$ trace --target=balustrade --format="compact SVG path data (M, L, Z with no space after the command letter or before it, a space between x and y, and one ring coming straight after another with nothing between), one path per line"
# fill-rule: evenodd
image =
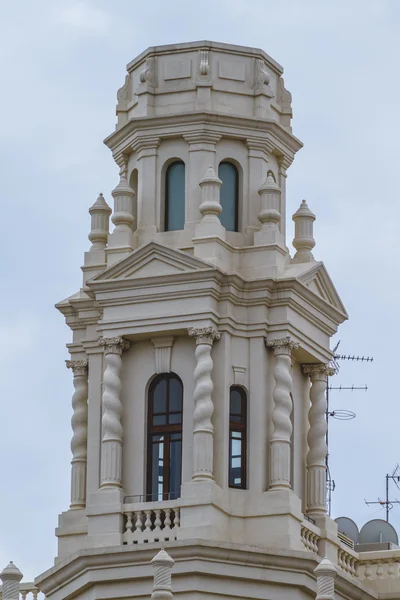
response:
M301 528L301 540L306 549L317 554L318 554L318 544L320 537L317 532L312 530L309 525L303 522Z
M357 564L358 562L356 556L355 556L346 550L342 548L338 548L338 565L342 570L351 575L355 577L357 576Z
M172 502L167 501L155 507L151 508L147 504L140 508L130 505L125 505L123 510L125 517L125 529L123 537L124 543L128 545L132 544L176 540L178 535L178 530L180 526L180 509Z

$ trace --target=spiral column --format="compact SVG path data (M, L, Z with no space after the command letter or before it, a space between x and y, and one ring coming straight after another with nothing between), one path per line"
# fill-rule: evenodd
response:
M86 503L86 481L87 459L87 433L88 411L88 362L86 358L83 360L67 360L65 365L73 371L73 384L75 389L72 399L73 414L71 419L71 423L73 434L71 440L72 461L71 462L71 498L70 509L80 509L85 507Z
M337 574L337 571L334 565L325 557L314 570L317 580L317 593L316 600L335 600L335 578Z
M122 352L130 347L129 342L118 336L111 338L101 338L98 343L104 347L105 361L105 369L103 377L103 389L102 402L103 406L102 425L101 466L100 488L122 487L122 446L123 440L122 413L120 372L122 364Z
M306 460L307 468L307 513L311 516L322 516L326 514L326 466L327 446L326 441L327 423L326 419L327 403L325 394L327 385L327 377L334 374L335 370L322 363L317 364L303 365L303 372L309 375L311 381L310 396L311 405L309 411L309 428L307 439L309 449Z
M273 392L274 406L272 414L272 420L274 428L271 439L270 470L270 489L287 489L291 487L291 461L290 450L291 446L292 424L290 416L293 408L291 395L292 387L291 360L291 354L292 350L297 349L299 344L291 340L289 336L278 339L266 339L266 346L273 349L275 357L274 377L275 381L275 387Z
M194 380L195 386L193 399L194 403L193 424L194 422L193 457L193 469L192 480L213 480L213 426L211 420L214 411L214 407L212 397L213 384L211 376L213 367L213 362L211 356L211 351L214 340L220 339L220 333L212 327L205 327L203 328L192 328L188 330L189 336L196 337L196 367L194 371Z

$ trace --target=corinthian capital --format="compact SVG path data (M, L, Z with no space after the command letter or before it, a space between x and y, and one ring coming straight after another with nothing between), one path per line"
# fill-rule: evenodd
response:
M220 332L219 332L211 326L207 327L199 328L192 328L188 329L189 336L196 338L196 344L207 344L212 345L214 340L219 340L221 336Z
M335 369L331 367L327 364L321 363L317 363L313 364L306 364L302 365L303 374L307 374L311 377L309 378L321 376L323 377L332 376L336 373Z
M83 376L87 374L88 366L88 362L87 358L82 360L66 360L66 365L68 369L72 369L74 376Z
M123 351L129 349L130 343L121 336L115 336L117 337L103 338L99 338L99 345L104 347L104 352L106 355L112 353L121 355Z
M290 355L292 351L298 349L300 343L292 341L290 337L291 336L287 336L283 338L271 339L269 338L265 339L266 346L273 349L275 355L284 354Z

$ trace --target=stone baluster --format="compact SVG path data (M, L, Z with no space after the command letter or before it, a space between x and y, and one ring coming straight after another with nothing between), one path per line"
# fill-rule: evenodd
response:
M326 457L327 453L326 436L327 426L326 419L327 403L325 394L327 385L327 377L334 374L335 370L324 364L311 364L309 365L303 365L303 372L309 375L311 380L310 398L311 404L309 411L309 429L307 437L309 449L306 460L307 464L307 512L309 516L316 517L326 515Z
M153 568L154 577L153 590L151 598L154 600L172 600L173 596L172 591L171 573L174 563L174 561L163 548L161 549L156 556L152 559L151 564Z
M109 219L112 212L111 209L105 200L102 193L100 193L96 201L89 210L91 217L91 230L88 237L92 244L89 252L93 252L97 250L104 250L106 246L109 232Z
M214 432L211 420L214 410L212 398L213 383L211 378L213 366L213 361L211 357L211 351L214 340L220 339L220 333L212 327L205 327L203 328L193 328L188 330L189 335L196 338L196 367L194 373L194 381L195 385L194 394L194 405L193 422L194 428L193 451L193 469L192 480L213 480L213 438Z
M279 224L281 220L280 206L281 202L281 191L271 172L269 172L263 185L259 188L258 192L261 198L261 209L258 218L262 225L261 229L254 234L254 245L271 244L275 244L284 245L284 240L279 228Z
M279 339L266 339L266 345L274 350L275 360L274 374L275 382L275 387L273 392L274 406L272 414L272 420L274 428L271 440L270 485L271 489L286 489L291 487L291 461L290 452L292 429L292 424L290 416L292 411L292 400L291 396L292 386L291 361L291 352L298 348L299 344L291 340L289 336Z
M335 566L325 557L314 570L317 580L317 591L316 600L335 600L334 588L335 586L334 584L337 573Z
M104 347L105 361L106 366L103 377L103 390L102 401L103 405L102 426L101 475L100 488L122 487L122 455L123 429L121 421L122 413L120 372L122 364L122 352L130 347L129 342L118 336L111 338L101 338L98 343Z
M199 209L201 216L201 222L196 226L195 237L216 236L225 238L225 229L221 224L219 216L222 211L220 200L220 190L222 182L216 175L212 166L210 164L204 176L199 183L201 190L201 202Z
M11 561L3 570L0 574L0 578L2 581L2 600L19 600L19 584L23 577L23 575L16 565Z
M88 413L88 359L83 360L67 360L65 365L73 371L73 384L75 389L72 399L73 414L71 419L71 423L73 434L71 440L72 459L71 464L71 498L70 509L81 509L85 507L86 503L86 481L87 459L87 435Z
M297 251L292 260L293 263L305 263L315 261L312 252L311 252L315 245L315 240L313 236L313 224L316 218L309 208L305 200L303 200L298 210L294 214L292 218L295 223L295 236L293 240L293 245Z

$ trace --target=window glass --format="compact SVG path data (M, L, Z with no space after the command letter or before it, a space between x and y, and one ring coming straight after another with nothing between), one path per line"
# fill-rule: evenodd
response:
M229 487L246 489L246 460L247 410L247 399L246 394L243 388L236 386L232 386L230 390L229 443Z
M185 166L183 162L175 162L170 165L166 171L165 198L165 231L180 230L184 229L185 219Z
M218 175L222 182L222 185L220 189L220 201L222 209L220 216L221 224L229 231L238 231L238 173L236 168L232 163L226 162L221 162L218 171Z

